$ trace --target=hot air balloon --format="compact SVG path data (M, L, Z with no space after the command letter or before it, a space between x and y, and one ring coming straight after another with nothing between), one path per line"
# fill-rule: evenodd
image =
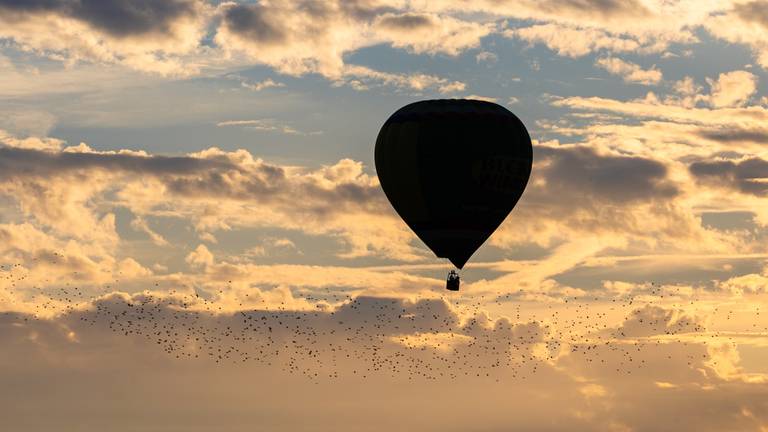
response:
M446 258L460 270L475 252L506 218L521 197L530 175L532 164L532 146L530 137L522 122L507 109L494 103L478 100L447 99L419 101L403 107L390 116L379 132L375 147L375 165L381 186L395 210L420 239L440 258ZM453 271L448 280L447 289L458 290L458 275Z

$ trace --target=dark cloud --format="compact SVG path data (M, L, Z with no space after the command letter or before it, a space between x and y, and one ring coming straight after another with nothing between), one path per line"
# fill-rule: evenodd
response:
M647 200L672 198L678 194L678 190L667 178L667 169L663 164L657 161L640 157L628 156L600 155L589 147L566 147L562 148L540 147L535 150L535 161L534 174L546 180L548 191L562 197L574 197L582 200L589 196L604 202L623 203Z
M355 297L336 307L325 306L314 311L302 311L259 307L224 313L216 305L198 296L133 294L129 295L114 293L92 301L87 309L68 311L54 320L36 319L30 314L0 313L0 342L24 339L30 333L46 333L38 341L41 346L59 347L77 339L85 341L104 338L104 330L146 341L145 350L154 348L175 358L211 360L216 363L253 363L312 378L316 371L331 372L333 376L364 374L372 375L393 374L404 377L424 379L494 372L497 376L503 368L537 361L519 357L520 352L529 352L532 344L542 341L545 331L538 322L513 324L506 318L491 320L482 315L464 323L459 314L442 299L423 299L411 300L395 297ZM411 338L428 338L425 344ZM429 339L446 335L446 340ZM258 302L258 293L250 300ZM441 345L453 348L446 351Z
M153 0L80 0L79 7L75 9L72 15L87 22L95 27L105 31L115 36L126 36L150 33L169 33L171 24L177 19L184 16L191 16L195 11L192 3L186 0L165 0L161 1Z
M352 179L348 181L338 181L330 188L309 177L288 177L282 167L266 164L261 164L254 167L239 167L235 169L217 169L201 171L193 176L167 176L162 179L169 191L175 194L191 198L215 198L245 201L257 201L261 203L283 204L292 208L304 207L318 217L322 217L355 209L366 209L377 212L388 208L382 192L377 184L359 183Z
M407 14L387 16L381 19L380 24L385 27L395 29L411 30L430 26L432 25L432 21L429 16L410 13Z
M190 199L225 199L239 201L250 201L281 206L299 212L305 212L321 218L345 212L362 210L375 212L390 211L383 194L377 184L355 178L345 179L326 179L333 183L331 187L315 176L289 176L283 167L259 161L251 164L243 164L223 153L215 153L200 157L143 156L125 153L115 154L71 152L51 152L0 146L0 180L11 183L15 180L21 180L27 197L33 191L39 191L42 200L48 179L64 176L76 176L80 179L70 186L77 186L78 182L87 181L96 173L107 173L115 175L131 174L133 178L152 177L163 183L169 193Z
M369 21L382 14L389 12L393 12L397 9L391 7L379 5L377 0L347 0L338 2L339 9L344 12L344 14L358 20Z
M706 139L719 142L726 143L751 142L763 144L768 143L768 132L761 130L731 129L727 130L715 129L717 130L704 130L699 132L698 135Z
M104 170L114 172L127 172L159 176L171 174L195 174L211 168L226 169L235 169L233 164L220 160L211 160L189 157L178 157L156 156L147 157L130 154L109 154L65 152L49 152L11 147L0 146L0 179L9 179L19 177L47 177L70 173L81 170Z
M206 429L245 431L258 427L276 431L303 430L317 430L501 430L517 425L523 430L539 430L541 424L562 426L574 431L594 430L594 426L573 411L588 409L576 382L533 356L530 343L505 341L507 331L490 323L478 337L463 340L456 335L456 347L408 344L377 328L391 320L399 322L401 336L423 336L414 332L411 318L446 310L435 304L396 298L354 300L343 317L329 311L310 312L250 310L239 313L196 312L184 307L183 300L113 295L53 320L36 320L27 314L0 313L0 379L9 391L0 392L1 409L15 414L5 418L4 426L12 430L37 431L57 430L164 431ZM556 381L558 389L554 394L561 401L554 410L549 399L539 397ZM456 316L450 313L437 318L451 321ZM515 404L505 403L510 393L515 395ZM523 335L530 327L516 328Z
M0 0L0 8L16 12L56 11L63 10L66 6L74 4L70 1L58 0Z
M95 28L117 37L123 37L155 33L170 33L172 25L177 19L194 15L196 10L194 2L187 0L166 0L162 1L150 0L33 0L0 0L0 12L13 13L24 15L40 13L53 13L84 22Z
M282 42L286 39L287 35L284 29L268 18L266 8L258 4L238 4L227 9L224 14L223 21L229 30L252 41L270 44Z
M561 13L566 10L585 16L596 15L608 18L624 16L636 16L640 17L649 15L650 11L638 0L547 0L538 4L538 7L545 12L556 13Z
M717 161L711 162L705 161L693 162L688 169L698 182L712 186L732 189L744 193L761 196L768 192L768 161L754 157L737 162L731 161Z
M745 3L737 4L734 6L734 10L739 17L744 21L757 23L768 29L768 1L758 0Z

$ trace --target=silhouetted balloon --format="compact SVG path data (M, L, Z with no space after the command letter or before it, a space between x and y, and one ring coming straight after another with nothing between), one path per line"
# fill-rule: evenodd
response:
M520 198L529 178L532 164L532 147L530 138L522 122L508 110L494 103L476 100L447 99L422 101L410 104L398 110L388 119L379 132L375 149L375 165L382 188L396 211L421 240L439 257L449 259L457 268L462 268L467 261L504 220Z

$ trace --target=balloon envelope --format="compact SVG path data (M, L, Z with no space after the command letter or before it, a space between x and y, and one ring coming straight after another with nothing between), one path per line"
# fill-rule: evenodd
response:
M527 130L519 119L508 110L494 103L476 100L447 99L422 101L410 104L398 110L388 119L379 132L375 149L375 165L382 188L396 211L421 240L439 257L449 259L457 268L462 268L472 255L504 220L520 198L529 178L532 164L532 145Z

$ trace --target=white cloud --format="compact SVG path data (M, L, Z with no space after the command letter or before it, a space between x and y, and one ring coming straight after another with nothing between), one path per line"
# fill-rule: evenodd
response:
M504 36L511 38L519 38L532 44L542 43L560 55L571 57L580 57L596 51L605 50L612 52L633 52L638 50L642 47L638 41L624 36L610 34L602 30L589 28L577 28L567 27L556 24L538 24L529 27L508 29L503 32Z
M710 102L715 108L732 107L739 107L745 105L757 90L757 76L749 72L740 70L720 74L717 80L708 79L707 81L711 88L711 93Z
M702 23L707 30L713 35L731 43L744 44L750 47L758 64L764 68L768 68L768 21L764 13L766 5L765 0L754 0L750 1L735 1L725 2L720 13L710 15Z
M279 123L276 119L254 119L252 120L230 120L218 122L216 125L219 127L229 127L233 126L258 131L272 131L290 135L321 135L323 131L302 132L288 125Z
M285 84L275 81L271 79L267 79L254 83L244 80L241 81L241 87L251 90L256 91L260 91L269 88L274 88L285 87Z
M400 74L377 71L364 66L348 65L344 69L342 76L337 82L338 85L348 84L359 90L366 90L372 85L386 85L409 90L418 91L435 90L443 94L451 94L462 91L466 88L466 84L462 82L427 74L421 73Z
M214 262L214 256L204 244L199 244L196 249L188 254L186 258L186 262L194 266L205 267L212 266Z
M481 52L477 54L475 58L477 63L487 63L492 64L497 62L498 61L498 57L495 53L487 51L481 51Z
M649 85L653 84L657 84L662 81L663 77L662 72L655 67L648 69L642 69L639 65L613 57L602 57L596 60L596 66L600 67L612 74L621 76L627 82L643 84Z

